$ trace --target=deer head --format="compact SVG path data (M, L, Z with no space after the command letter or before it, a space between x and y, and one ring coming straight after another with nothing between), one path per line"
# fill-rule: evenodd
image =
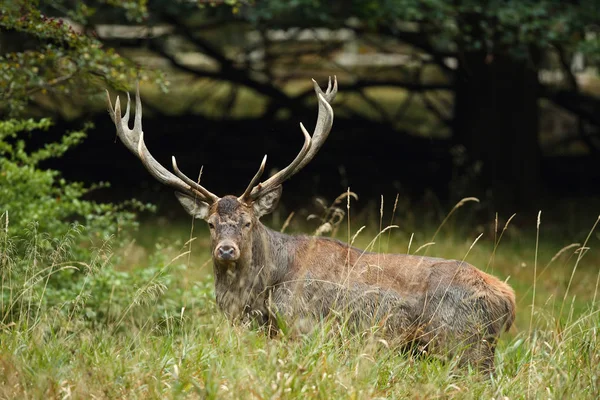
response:
M196 218L206 220L211 231L212 253L215 264L230 264L251 256L254 234L261 226L259 218L275 210L282 193L282 183L298 172L314 157L325 141L332 127L334 114L330 104L337 92L337 81L334 76L333 85L330 77L327 90L323 91L313 79L314 89L318 99L318 113L316 126L312 137L300 122L300 129L304 136L304 144L295 159L286 167L265 181L260 181L265 168L267 156L265 155L257 172L242 195L218 197L180 171L174 156L172 158L173 173L161 165L151 154L145 144L142 128L142 106L139 93L139 82L136 89L136 103L133 129L129 129L130 98L128 93L125 116L121 116L120 101L117 96L114 109L108 92L109 113L116 127L117 135L127 148L138 157L146 168L158 181L175 189L177 198L187 212Z

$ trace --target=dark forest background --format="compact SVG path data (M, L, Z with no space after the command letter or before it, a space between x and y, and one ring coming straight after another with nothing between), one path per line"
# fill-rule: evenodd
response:
M310 206L317 195L330 201L349 187L361 197L356 208L379 207L381 194L390 208L397 193L408 207L448 209L466 195L479 197L482 215L525 213L549 210L559 223L565 212L597 214L600 194L600 82L597 67L599 59L600 9L596 1L460 1L450 4L444 1L198 1L103 2L47 1L3 7L0 53L7 67L3 70L1 117L51 117L55 124L45 133L26 137L32 149L93 122L85 140L60 158L47 161L42 165L61 171L65 179L86 182L109 181L113 187L90 191L89 198L116 201L133 197L158 204L159 215L183 216L170 190L153 181L136 158L117 142L102 88L110 88L113 95L132 90L139 78L144 106L144 131L149 150L169 168L171 155L176 155L181 169L192 177L203 166L202 184L219 195L242 192L264 154L269 154L267 172L289 164L303 143L299 122L312 129L317 114L311 77L324 87L329 76L337 76L340 92L333 105L335 120L332 133L317 157L285 186L283 202L287 210ZM76 39L66 46L54 33L65 28Z

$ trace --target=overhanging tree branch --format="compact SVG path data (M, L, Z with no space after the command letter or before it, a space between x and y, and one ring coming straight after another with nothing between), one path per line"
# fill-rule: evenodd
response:
M301 103L290 97L273 85L260 82L252 78L236 69L226 68L219 71L209 71L192 67L181 62L173 55L166 51L163 45L159 43L155 38L148 41L148 48L170 62L172 66L180 70L194 75L198 77L208 78L238 84L249 88L271 99L284 107L294 110L300 110L305 108Z
M435 63L439 66L449 79L454 76L454 70L446 65L443 58L450 57L455 57L458 55L453 52L445 52L434 48L429 39L428 33L423 31L411 32L403 31L386 25L378 26L378 32L382 34L396 39L406 43L430 55ZM345 26L349 29L351 29L358 33L364 32L359 28L349 26Z
M216 79L224 80L242 85L252 89L282 104L282 106L295 110L299 110L303 109L303 105L297 102L275 86L268 82L261 82L250 76L247 69L241 69L235 66L234 62L223 54L214 46L208 42L202 39L177 18L171 15L165 13L161 15L164 20L175 27L175 31L199 49L204 54L216 61L220 65L221 73L215 73L191 68L179 62L172 56L167 58L175 67L198 76L209 77ZM167 53L163 48L160 52L164 57ZM155 45L152 49L157 49Z

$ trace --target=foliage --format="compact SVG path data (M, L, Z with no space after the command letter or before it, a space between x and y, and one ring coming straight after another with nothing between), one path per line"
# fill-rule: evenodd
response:
M59 171L40 168L40 163L50 158L61 156L85 137L84 131L69 132L59 142L49 143L35 151L26 149L24 134L40 133L51 125L48 119L36 120L14 120L0 121L0 178L1 230L0 237L1 249L2 288L0 314L4 322L14 320L30 321L39 318L39 314L60 304L59 310L68 315L76 308L85 305L85 320L94 321L104 316L108 297L115 293L118 299L125 298L121 292L133 288L142 275L119 273L109 268L102 268L113 258L112 245L120 248L131 239L130 234L138 227L135 211L152 210L151 206L132 200L122 204L100 203L84 198L91 189L80 183L64 181ZM119 302L115 300L114 305L118 309ZM91 298L85 303L81 298ZM102 184L95 187L106 187Z
M44 168L44 161L62 156L85 138L85 131L91 126L87 123L82 130L65 133L61 139L38 148L31 147L31 136L39 136L51 126L51 120L46 118L36 120L23 117L25 108L37 94L49 92L59 96L71 95L75 89L99 90L95 84L102 80L118 85L130 84L139 73L136 66L110 49L104 49L102 44L93 36L79 32L70 23L43 15L42 8L49 7L34 0L3 3L0 15L0 36L5 54L0 55L0 99L4 101L0 112L14 117L0 121L0 212L3 230L2 317L20 318L29 314L31 303L42 305L42 301L52 303L68 296L85 295L90 275L85 270L95 271L98 263L104 262L111 244L120 247L130 238L130 234L137 226L135 211L152 210L151 206L133 200L120 204L100 203L87 199L90 191L107 186L103 183L88 188L77 182L67 182L58 171ZM72 21L81 22L94 11L81 3L67 13ZM35 298L33 289L41 282L43 288ZM87 258L93 258L93 262L87 265L82 262ZM62 2L53 2L51 7L61 7ZM104 280L115 278L109 274L104 276ZM122 7L132 9L126 2ZM12 283L7 287L6 278ZM15 303L15 295L21 299Z
M365 29L408 38L413 34L415 42L426 44L430 51L444 53L471 50L484 50L491 54L508 50L515 56L527 56L532 47L542 49L557 46L567 46L571 51L580 50L597 60L597 22L600 18L600 9L595 0L568 2L557 0L547 0L534 2L494 0L482 1L464 0L453 2L442 0L335 1L305 0L284 1L269 0L255 3L244 8L243 16L256 23L269 21L273 23L295 21L304 25L325 24L342 27L351 27L357 25L349 22L349 18L357 19Z
M121 244L127 233L137 226L133 210L149 210L150 206L133 201L120 205L85 200L86 193L96 188L108 186L103 184L88 189L80 183L64 181L58 171L40 168L40 163L50 158L62 156L67 150L81 141L85 136L83 131L72 132L65 135L60 142L50 143L37 150L27 151L23 133L48 129L50 125L48 118L37 121L29 120L14 120L0 121L0 202L3 214L10 223L11 233L18 237L26 237L26 232L33 231L43 233L51 238L59 238L72 231L72 226L80 226L84 233L78 239L88 238L101 242L117 236ZM42 249L49 246L38 244Z
M95 14L95 8L79 3L72 8L63 1L46 2L17 0L19 1L4 3L0 9L0 42L10 51L0 55L0 100L4 103L5 111L14 116L25 111L28 104L35 95L51 92L59 96L70 96L75 93L86 94L97 92L97 84L103 82L121 88L129 87L136 78L147 79L159 79L160 73L143 71L131 61L121 56L111 48L107 48L93 35L86 31L87 21ZM128 19L140 21L145 14L145 1L141 0L137 2L108 2L114 7L123 8ZM48 16L61 10L60 14L69 20Z

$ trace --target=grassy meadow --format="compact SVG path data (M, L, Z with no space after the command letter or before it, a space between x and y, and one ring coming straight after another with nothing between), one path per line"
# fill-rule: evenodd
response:
M538 221L490 221L489 225L467 226L462 211L449 216L443 224L420 224L418 216L413 216L412 226L403 224L404 216L396 215L397 229L384 229L391 224L389 216L369 222L363 230L359 221L343 218L334 235L361 248L377 251L424 254L463 260L508 281L517 293L518 312L515 326L501 338L496 355L497 374L488 379L474 371L457 369L454 360L445 362L433 356L416 357L400 352L370 332L353 332L326 321L306 336L268 338L261 330L231 325L216 308L211 270L208 231L203 222L176 224L158 220L143 222L134 240L122 248L110 248L110 242L94 244L89 261L72 262L69 247L87 245L60 238L30 237L26 254L16 258L17 239L10 236L10 223L4 222L1 248L3 314L0 326L0 398L145 398L199 398L272 399L285 398L360 399L393 398L542 399L585 398L594 399L600 397L600 357L598 299L600 255L600 235L593 219L565 234L545 231L544 213ZM309 233L323 227L324 220L292 223L287 230ZM70 285L78 275L76 288Z

